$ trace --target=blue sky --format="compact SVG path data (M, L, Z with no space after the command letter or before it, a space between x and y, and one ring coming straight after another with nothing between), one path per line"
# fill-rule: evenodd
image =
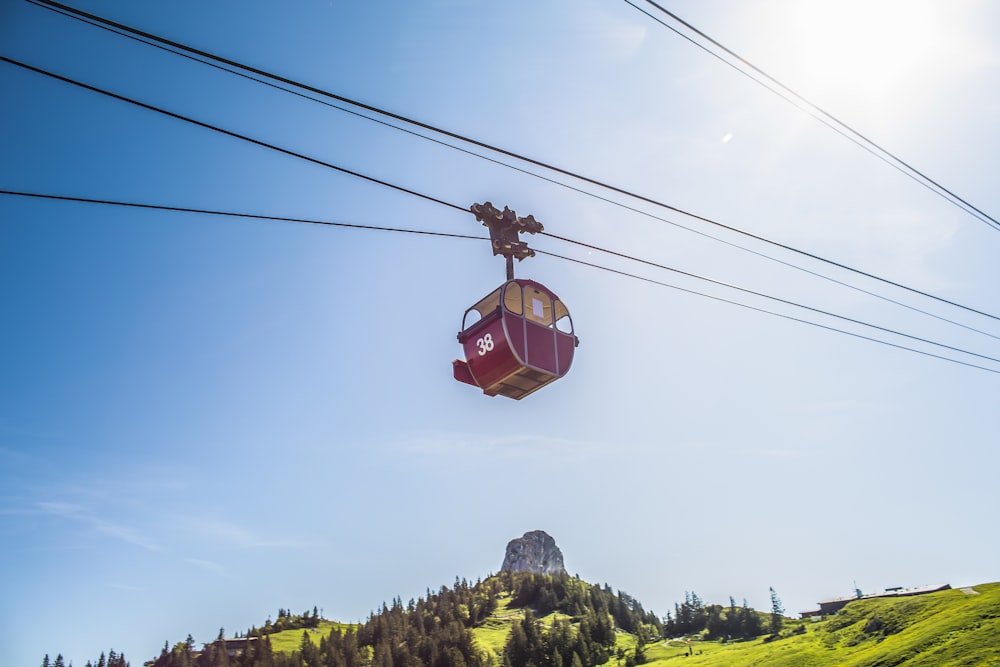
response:
M627 591L662 615L690 589L711 603L742 599L764 609L772 585L791 613L852 590L998 580L996 397L1000 364L976 357L974 369L542 255L516 268L553 289L570 308L581 344L569 376L520 402L488 397L450 378L462 313L503 280L503 266L483 242L0 196L0 599L0 663L29 666L59 652L79 666L112 647L138 665L190 633L200 643L259 624L282 607L354 622L385 601L497 571L507 540L538 528L554 535L571 573ZM622 2L217 2L128 3L78 0L80 9L597 178L706 217L995 315L998 233ZM584 189L666 219L668 223L93 28L19 0L0 0L0 51L3 55L463 206L487 200L535 215L552 233L985 355L997 357L998 321L915 296L584 185ZM1000 213L996 174L1000 11L988 2L713 2L672 2L668 8L984 210ZM467 234L485 233L469 215L0 63L0 189ZM542 237L528 239L537 248L860 333L859 327ZM923 315L684 230L675 222L951 319L963 327ZM865 334L928 350L926 345L864 330Z

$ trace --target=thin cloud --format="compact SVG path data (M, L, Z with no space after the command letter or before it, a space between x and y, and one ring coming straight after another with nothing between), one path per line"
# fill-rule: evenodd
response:
M77 504L59 501L50 501L48 502L38 502L37 506L43 513L83 524L100 533L119 540L128 544L152 551L161 551L163 548L127 526L111 521L96 515L87 508Z
M146 589L143 587L123 584L113 583L110 584L110 588L131 592L144 592Z
M541 454L560 456L570 454L576 457L596 454L605 449L606 445L591 441L531 434L515 434L503 436L485 437L480 435L456 433L444 433L399 441L399 447L405 451L425 455L447 455L475 450L487 452L491 455L503 455L515 458L525 456L536 458Z
M276 539L258 534L249 530L238 524L221 520L201 517L189 517L181 520L184 530L194 533L200 539L213 540L218 546L241 549L284 548L289 549L303 549L310 546L310 542L299 540L292 540Z
M39 509L32 509L9 507L0 507L0 516L28 516L37 515L41 513Z

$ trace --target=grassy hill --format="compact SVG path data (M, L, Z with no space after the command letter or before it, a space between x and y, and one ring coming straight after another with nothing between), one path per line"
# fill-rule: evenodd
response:
M946 665L1000 665L1000 583L979 585L972 589L943 591L922 596L860 600L850 603L839 613L822 620L787 620L780 636L774 639L762 638L746 641L705 641L697 637L654 642L646 646L647 665L681 665L693 667L765 665L769 667L806 667L828 665L855 667L926 667ZM513 607L510 592L498 594L496 609L472 630L477 647L488 655L492 664L500 665L505 643L513 625L524 620L525 609ZM299 649L304 630L290 630L269 636L275 651L290 653ZM617 649L634 650L636 637L618 631L615 649L606 665L618 665ZM318 628L307 631L315 644L335 627L346 630L347 625L323 621ZM556 619L570 619L565 613L554 612L538 618L540 623L550 627Z
M269 635L273 652L291 653L299 650L304 632L308 634L312 642L318 646L321 637L329 635L335 628L343 632L352 627L356 629L357 625L324 620L319 622L318 627L307 629L295 629L278 632Z
M687 645L682 642L662 642L647 648L648 665L682 664L688 667L766 665L770 667L807 667L825 665L849 667L926 667L948 665L1000 665L1000 582L973 587L970 593L954 590L913 597L858 600L847 605L841 612L822 621L807 620L788 622L779 639L728 643L695 641L691 642L692 656L687 657Z
M526 610L511 607L512 596L510 592L503 592L497 598L497 608L486 620L472 630L473 637L478 648L487 655L492 664L501 664L503 651L513 624L523 621ZM350 626L356 631L360 628L360 624L348 624L323 620L316 628L286 630L268 635L274 652L291 653L300 650L303 634L307 634L313 644L318 646L321 638L335 629L345 632ZM557 619L562 620L572 619L567 615L557 611L538 618L538 622L550 628ZM633 635L622 632L617 633L618 646L631 650L635 647L636 639ZM615 660L610 660L608 664L615 664Z

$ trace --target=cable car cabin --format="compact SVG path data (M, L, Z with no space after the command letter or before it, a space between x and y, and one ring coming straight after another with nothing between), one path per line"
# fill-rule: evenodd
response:
M523 279L514 279L505 283L466 311L458 341L462 344L466 361L455 360L452 367L455 379L481 388L489 396L501 395L518 400L568 373L578 341L574 334L568 310L555 294L539 283Z

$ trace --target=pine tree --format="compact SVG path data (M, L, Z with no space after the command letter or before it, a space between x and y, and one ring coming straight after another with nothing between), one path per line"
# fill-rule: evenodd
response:
M255 651L255 658L254 667L270 667L273 663L273 655L270 637L266 635L258 641Z
M645 645L641 642L636 646L634 656L635 664L641 664L645 663L647 659L645 651Z
M762 634L761 620L757 612L748 606L746 599L744 599L743 604L739 612L739 620L740 636L745 639L756 637Z
M310 638L308 629L304 628L300 644L300 655L303 663L309 667L318 667L320 663L320 655L319 650Z
M714 639L726 636L726 627L725 622L722 617L722 607L719 605L708 605L708 618L706 622L706 627L708 634L708 638Z
M778 597L773 587L770 588L771 604L770 631L773 636L779 635L782 626L784 610Z

